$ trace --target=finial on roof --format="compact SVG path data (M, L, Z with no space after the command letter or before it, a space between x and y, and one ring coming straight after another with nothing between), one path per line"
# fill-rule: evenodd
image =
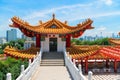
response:
M39 24L42 24L42 20L41 21L40 19Z
M67 20L66 22L65 20L65 24L68 24Z
M53 13L52 17L53 15L53 19L55 19L55 14Z
M120 31L118 34L120 35Z

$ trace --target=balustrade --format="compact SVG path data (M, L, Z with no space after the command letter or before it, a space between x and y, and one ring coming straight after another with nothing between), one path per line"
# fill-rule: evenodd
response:
M37 51L37 57L35 58L34 59L32 63L30 58L29 60L29 64L28 66L24 71L24 65L21 65L21 73L16 80L29 80L35 71L35 70L39 65L40 67L40 63L42 55L42 51L40 51L39 55ZM11 73L7 73L6 76L6 80L12 80L12 78Z

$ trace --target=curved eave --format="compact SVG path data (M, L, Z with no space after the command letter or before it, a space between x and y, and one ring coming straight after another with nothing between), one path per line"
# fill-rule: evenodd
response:
M69 34L77 32L81 30L92 29L95 27L91 27L91 25L93 21L89 19L82 23L83 24L78 24L77 26L73 27L67 25L63 23L56 19L50 20L45 23L42 24L37 26L33 26L29 25L29 23L22 20L17 17L14 17L11 19L13 23L14 24L10 25L10 27L21 28L26 29L33 32L44 34ZM55 24L56 24L56 25L61 27L62 25L62 28L53 29L49 28L46 28L47 25L47 27L52 25Z
M87 28L87 30L94 29L94 27L89 27L91 28Z
M110 43L118 45L120 45L120 39L109 39Z

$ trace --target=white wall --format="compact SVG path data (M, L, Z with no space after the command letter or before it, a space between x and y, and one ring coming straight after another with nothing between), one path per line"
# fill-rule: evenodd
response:
M58 35L53 36L57 38L57 51L59 52L64 51L65 45L66 47L66 42L64 40L63 42L61 38L59 38L59 35ZM49 52L49 37L50 39L49 35L51 35L51 39L54 34L48 34L48 37L45 38L45 41L41 41L41 47L44 52Z
M64 49L66 45L65 43L67 42L63 41L62 40L62 39L58 37L57 40L58 44L57 45L57 51L59 52L64 51Z
M46 36L45 41L41 41L41 45L42 51L47 52L49 52L49 38L47 37Z

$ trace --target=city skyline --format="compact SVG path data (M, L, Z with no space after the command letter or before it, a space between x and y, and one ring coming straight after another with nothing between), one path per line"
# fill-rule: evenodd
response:
M71 2L68 0L66 0L66 2L62 0L63 1L52 1L48 0L46 3L46 1L42 1L36 0L37 1L29 0L30 1L26 0L13 0L9 1L1 0L0 3L0 11L1 9L0 18L0 28L1 26L0 34L1 32L0 36L4 37L6 35L6 31L11 29L13 29L9 27L9 24L11 24L11 20L10 20L13 16L17 16L33 25L37 25L39 20L43 20L43 22L44 22L52 18L52 14L55 13L57 19L64 21L67 20L69 25L75 25L83 21L88 18L90 18L94 21L93 23L93 27L95 27L95 29L86 31L84 35L82 36L90 36L101 35L101 31L103 36L111 36L113 33L116 34L118 33L120 29L119 25L120 25L119 21L120 15L120 7L119 0L87 0L83 1L77 0L75 1L71 0ZM18 37L21 37L21 34L19 30L18 31Z

